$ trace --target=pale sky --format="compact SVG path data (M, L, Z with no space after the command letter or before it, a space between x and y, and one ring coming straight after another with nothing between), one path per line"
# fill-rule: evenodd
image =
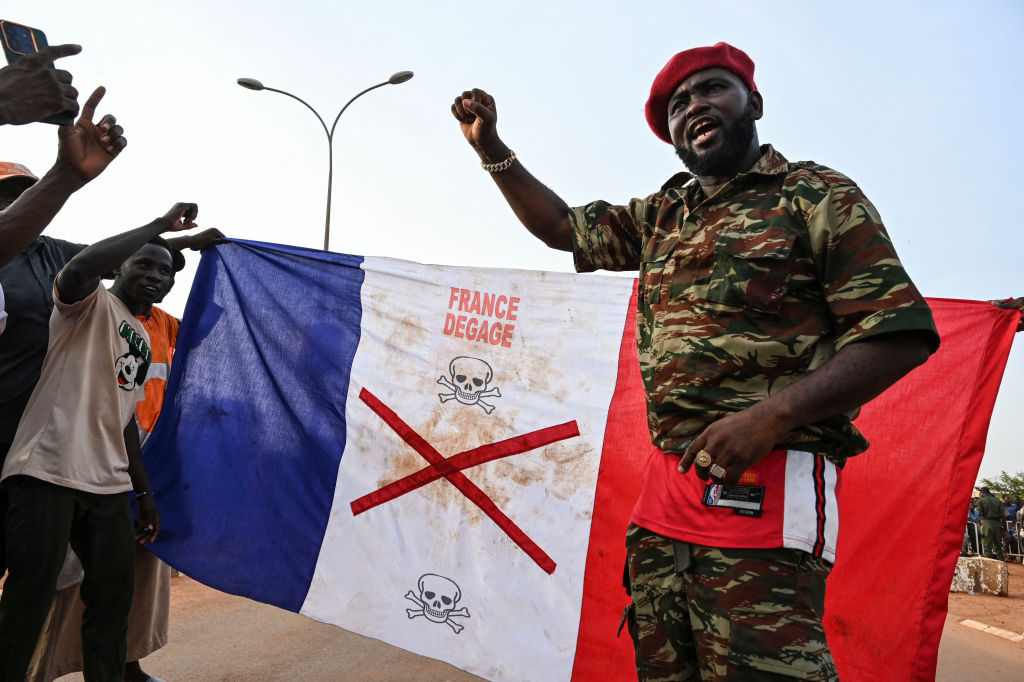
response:
M1018 2L613 2L609 1L488 3L392 1L107 2L97 6L60 1L7 0L0 17L42 29L51 43L80 42L83 54L63 60L84 98L99 84L109 89L99 113L114 113L124 127L129 146L104 175L73 197L47 234L86 243L147 222L181 200L200 204L199 225L218 227L231 237L322 247L327 175L327 138L312 113L280 93L243 91L234 81L246 75L304 98L330 123L349 97L403 69L417 73L410 82L369 92L350 107L336 129L331 250L432 263L571 271L571 255L548 250L521 227L465 142L448 108L462 90L481 86L497 98L500 134L528 168L573 206L599 198L619 202L651 193L682 166L669 146L652 136L642 114L652 78L673 53L725 40L747 51L756 64L755 80L766 101L758 133L791 160L813 159L853 177L877 206L909 272L925 296L983 300L1024 295L1020 262L1024 237L1009 207L1017 194L1024 133L1016 119L1024 107L1024 7ZM980 475L1024 471L1024 442L1017 426L1024 409L1024 335L1011 352ZM51 125L37 125L0 128L1 159L23 162L40 175L53 163L57 133ZM163 307L181 315L197 256L193 255Z

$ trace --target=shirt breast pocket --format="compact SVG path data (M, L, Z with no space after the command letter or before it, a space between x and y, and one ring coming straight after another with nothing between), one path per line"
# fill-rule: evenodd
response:
M728 306L750 309L765 313L777 313L788 288L792 267L790 258L796 234L783 228L775 227L766 229L744 230L724 230L718 234L715 247L715 262L706 299L710 301Z
M651 306L658 306L662 301L662 287L665 277L665 269L669 261L670 251L642 261L639 270L639 301L641 305L645 303Z

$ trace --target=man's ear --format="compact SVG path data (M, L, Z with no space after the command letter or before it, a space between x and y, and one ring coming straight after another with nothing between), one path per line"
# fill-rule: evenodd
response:
M760 120L763 115L763 98L760 92L756 90L749 92L749 99L753 112L755 120Z

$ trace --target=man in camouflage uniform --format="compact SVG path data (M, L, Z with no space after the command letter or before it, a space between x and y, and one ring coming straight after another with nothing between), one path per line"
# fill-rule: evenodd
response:
M1001 560L1005 559L1002 542L1003 538L1003 531L1006 512L1004 503L992 494L987 486L979 488L982 494L979 500L979 508L982 519L982 535L983 555L988 558Z
M655 194L617 206L601 201L573 209L527 172L497 134L495 100L483 90L465 91L452 105L452 113L521 222L550 247L573 252L577 271L639 269L637 338L653 445L626 539L637 672L640 680L837 678L822 626L825 580L835 556L838 510L835 494L842 463L868 446L851 422L858 408L926 359L939 343L929 308L907 276L875 210L851 179L812 162L790 163L769 145L759 146L754 122L763 116L763 100L753 81L754 63L741 50L721 44L679 52L657 75L647 105L647 120L658 137L672 144L691 173L676 174Z

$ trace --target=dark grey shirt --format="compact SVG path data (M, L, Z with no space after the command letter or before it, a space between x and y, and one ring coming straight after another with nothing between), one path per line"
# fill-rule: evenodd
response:
M48 346L50 314L53 308L53 283L59 270L86 246L44 236L40 236L8 264L0 268L0 285L3 289L8 316L6 329L0 336L0 459L5 456L28 400L39 378L41 368Z
M983 495L979 498L979 507L983 520L998 521L1003 521L1005 514L1005 508L1004 503L993 495Z

